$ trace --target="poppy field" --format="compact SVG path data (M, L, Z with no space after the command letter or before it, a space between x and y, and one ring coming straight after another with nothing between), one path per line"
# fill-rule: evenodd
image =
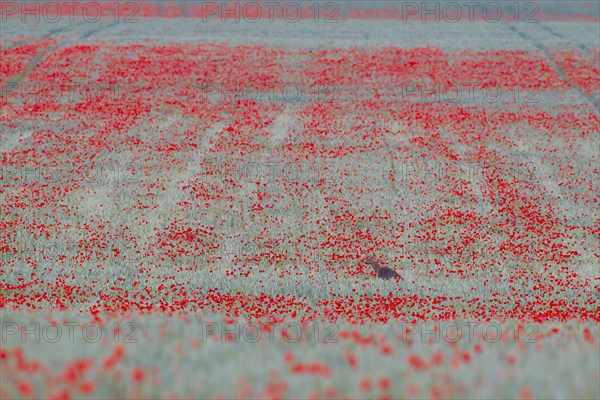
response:
M450 20L461 2L445 2L432 14L414 2L282 2L284 13L271 19L263 16L267 2L229 2L231 9L220 10L221 2L100 2L98 20L76 14L90 9L77 2L73 19L63 3L2 3L0 51L0 399L185 398L329 399L600 398L600 224L599 220L600 158L600 11L594 2L575 2L575 8L521 1L490 22L491 2L470 19ZM382 280L365 261L371 252L400 278Z

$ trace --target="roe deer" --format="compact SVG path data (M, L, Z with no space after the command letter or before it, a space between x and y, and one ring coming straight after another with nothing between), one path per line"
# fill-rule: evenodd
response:
M379 278L387 280L391 278L400 278L400 276L397 272L390 268L386 267L381 267L375 257L374 253L371 253L366 260L364 264L370 265L374 270L378 277Z

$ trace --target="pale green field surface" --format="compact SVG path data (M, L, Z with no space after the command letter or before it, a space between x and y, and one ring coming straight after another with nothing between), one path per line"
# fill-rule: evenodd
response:
M8 334L8 325L21 324L36 332L35 323L40 323L39 333L49 321L91 323L90 319L72 312L55 313L38 316L29 313L5 311L3 315L3 349L10 351L17 346L24 346L26 360L38 360L57 374L75 359L90 358L97 363L80 381L94 380L99 389L87 398L163 398L170 394L183 397L208 398L214 397L239 398L241 383L245 381L252 392L251 397L264 397L267 384L275 372L289 387L283 398L307 398L317 391L323 398L326 388L335 388L336 397L377 398L384 394L397 398L430 398L432 386L455 388L443 397L476 399L491 398L519 398L522 388L530 388L533 398L597 398L600 394L598 386L600 347L598 340L600 330L596 323L549 323L528 325L515 341L514 323L493 324L482 338L482 328L473 325L472 341L465 321L456 321L464 335L453 344L456 332L442 323L438 325L444 333L435 337L433 322L419 328L413 336L400 336L407 326L396 323L358 326L345 323L306 326L304 331L290 329L292 338L284 339L280 329L287 322L300 328L300 323L289 320L264 332L255 344L256 330L239 319L239 325L228 325L232 341L228 342L222 333L222 316L190 314L182 318L161 316L131 316L104 320L106 325L97 342L91 343L98 333L92 328L86 341L81 330L75 327L72 344L65 324L59 341L50 344L45 338L56 338L56 331L50 329L39 335L39 343L31 332L24 339L18 334ZM289 370L294 363L322 363L332 370L330 378L313 374L292 374ZM115 342L123 344L124 358L110 371L103 370L102 363L110 355ZM442 353L442 364L418 370L409 365L408 357L416 354L429 364L434 353ZM374 344L358 345L350 338L342 338L343 331L358 331L361 337L374 336ZM142 367L146 372L146 380L140 384L131 383L130 374L134 367ZM17 378L26 378L24 374L2 373L2 386L9 389ZM363 378L371 379L375 388L369 392L361 392L360 383ZM390 390L382 390L376 386L380 378L390 378ZM33 378L37 394L44 397L44 381ZM356 355L357 367L349 366L345 355L349 351ZM213 335L209 334L207 321L216 321L219 331ZM408 395L408 384L419 386L420 394ZM589 329L594 338L593 342L584 341L583 329ZM123 328L117 337L109 328L117 323ZM392 348L389 355L380 354L385 342ZM290 351L294 356L293 362L286 362L284 357ZM506 339L495 340L495 332L502 332ZM470 352L470 361L464 361L462 353ZM475 345L481 346L479 353L474 350ZM507 364L512 356L515 364ZM453 366L454 358L461 360Z

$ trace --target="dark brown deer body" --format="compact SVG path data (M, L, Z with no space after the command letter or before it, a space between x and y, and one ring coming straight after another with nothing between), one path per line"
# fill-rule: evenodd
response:
M378 277L379 278L387 280L393 278L400 278L400 276L397 272L392 269L385 267L381 267L376 259L374 254L370 254L364 264L370 265L374 270Z

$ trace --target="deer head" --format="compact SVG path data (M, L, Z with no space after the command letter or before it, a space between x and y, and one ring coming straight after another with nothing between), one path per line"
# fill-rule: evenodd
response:
M380 270L381 267L379 265L378 261L377 261L374 253L370 253L367 258L364 262L365 264L369 265L374 269L376 273Z

